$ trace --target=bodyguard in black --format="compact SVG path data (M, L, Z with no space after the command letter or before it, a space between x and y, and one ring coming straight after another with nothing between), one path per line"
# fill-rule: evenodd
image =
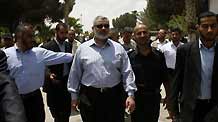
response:
M144 25L142 24L138 24L134 29L134 38L137 44L137 49L129 54L130 59L134 73L135 73L136 81L136 85L138 89L138 91L136 91L135 96L136 107L135 111L131 114L132 122L158 122L160 106L161 95L160 94L160 87L162 83L164 83L165 89L168 90L168 84L167 68L166 65L164 55L158 51L154 50L150 47L149 33L148 28Z
M68 76L70 69L71 63L62 63L64 64L59 64L50 66L48 67L50 76L45 82L44 86L44 90L47 94L47 103L49 107L51 113L54 119L54 122L69 122L69 118L71 113L71 98L70 94L67 89L67 82ZM72 51L72 46L70 43L65 41L65 40L67 36L68 28L66 24L64 23L58 23L56 27L56 34L54 39L46 43L41 47L43 47L49 50L51 50L55 52L64 52L71 53Z

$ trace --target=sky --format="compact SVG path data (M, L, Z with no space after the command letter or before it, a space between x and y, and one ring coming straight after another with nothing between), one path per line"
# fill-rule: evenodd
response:
M120 15L126 13L126 12L135 11L133 10L142 11L144 7L145 8L147 4L146 0L76 0L76 4L74 6L73 10L70 14L69 16L71 17L80 18L82 26L83 25L84 25L83 27L84 31L90 31L93 23L94 18L99 15L105 16L109 18L110 22L111 22L113 18L119 17Z

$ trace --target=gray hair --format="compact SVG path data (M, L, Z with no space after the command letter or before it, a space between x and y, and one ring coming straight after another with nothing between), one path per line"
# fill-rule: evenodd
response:
M94 20L93 22L93 26L95 26L97 21L100 20L107 20L109 23L109 19L107 17L101 16L97 16Z

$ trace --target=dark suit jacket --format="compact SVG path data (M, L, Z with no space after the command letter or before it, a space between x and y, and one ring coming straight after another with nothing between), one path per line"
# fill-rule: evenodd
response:
M178 97L180 94L181 102L181 111L180 115L182 118L183 122L191 122L192 120L193 115L193 111L195 107L195 102L198 97L200 92L201 78L201 62L199 46L199 41L197 40L183 45L177 49L176 65L175 70L175 76L173 81L172 82L170 99L170 103L171 109L175 114L179 114L178 110ZM212 82L212 99L214 99L218 104L218 51L218 45L216 45L215 50L215 54L213 67Z
M64 64L59 64L57 65L53 65L48 67L50 73L54 73L57 77L54 79L58 80L58 83L55 83L53 82L48 78L47 77L44 86L45 90L47 93L47 98L48 106L50 107L54 107L57 109L63 109L66 107L70 107L68 106L71 100L70 97L70 95L67 90L67 81L68 75L64 77L63 74L63 72ZM47 43L46 43L41 47L47 48L45 49L51 50L55 52L61 52L61 51L58 45L55 40L52 40ZM65 52L71 53L72 49L72 45L68 42L64 42L65 44ZM69 68L70 70L71 63L68 63Z
M26 122L26 118L24 109L22 101L18 92L17 88L14 82L10 80L7 76L1 73L0 74L0 122Z

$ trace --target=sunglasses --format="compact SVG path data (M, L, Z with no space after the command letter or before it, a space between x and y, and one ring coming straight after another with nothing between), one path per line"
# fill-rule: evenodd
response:
M94 26L100 29L104 28L103 27L107 29L109 28L109 24L98 24L100 25L96 25Z

